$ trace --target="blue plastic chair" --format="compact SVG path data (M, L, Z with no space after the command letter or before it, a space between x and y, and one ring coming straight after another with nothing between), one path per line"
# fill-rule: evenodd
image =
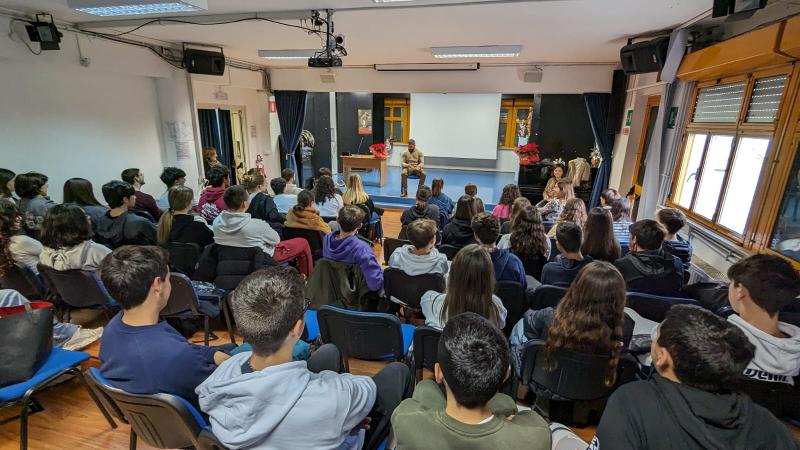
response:
M314 342L319 338L320 334L320 330L317 315L317 311L311 310L307 310L305 316L306 314L306 335L303 340L307 342Z
M29 380L19 383L0 388L0 408L9 407L19 403L21 407L20 418L20 450L27 450L28 426L28 413L42 411L41 407L31 396L40 391L56 379L64 375L74 375L81 381L93 400L105 417L112 429L118 427L108 412L102 405L94 392L89 386L80 369L80 364L89 359L90 355L83 352L65 350L58 348L54 348L43 365Z

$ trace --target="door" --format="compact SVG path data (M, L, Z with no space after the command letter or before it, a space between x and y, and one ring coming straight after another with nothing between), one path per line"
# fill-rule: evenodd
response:
M231 131L233 154L233 165L235 169L237 180L241 181L249 167L248 165L244 133L244 126L245 122L242 110L231 110Z
M633 178L633 184L636 200L641 195L643 182L645 174L647 153L652 137L659 111L660 97L658 95L648 97L644 120L645 129L641 136ZM636 217L636 213L638 209L638 201L633 206L632 217Z

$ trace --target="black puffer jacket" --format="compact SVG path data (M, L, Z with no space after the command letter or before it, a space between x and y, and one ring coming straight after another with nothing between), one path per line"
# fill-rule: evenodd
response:
M680 259L660 251L642 251L630 253L616 261L614 265L621 273L626 282L628 291L671 297L680 297L682 293L683 277L683 265Z
M442 243L458 247L462 247L471 244L476 243L470 222L466 220L456 218L452 218L444 228L442 234Z
M211 282L218 288L228 290L235 289L246 276L256 271L269 266L277 266L276 262L259 248L255 247L235 247L212 244L205 249L200 259L199 265L193 276L194 280Z
M252 199L246 212L250 213L253 218L260 219L266 222L280 235L282 235L283 224L285 221L285 216L279 212L273 198L265 193L259 191Z

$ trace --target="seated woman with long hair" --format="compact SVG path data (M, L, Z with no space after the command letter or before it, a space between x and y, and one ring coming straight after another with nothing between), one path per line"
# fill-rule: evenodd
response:
M528 279L528 287L534 287L538 285L544 265L548 262L550 251L550 241L544 233L544 227L541 216L536 208L529 204L512 217L511 233L502 237L498 245L500 249L508 249L522 261L527 276L535 278L538 282L532 284L532 280Z
M158 224L157 236L159 244L164 245L172 242L197 244L201 250L214 242L213 232L202 217L191 213L194 195L192 189L186 186L178 185L171 188L168 192L169 209L162 214Z
M547 362L552 361L554 352L558 350L566 350L593 355L610 356L609 364L603 375L606 385L612 385L615 380L617 366L623 344L624 310L626 298L626 289L625 282L618 270L611 263L595 261L583 267L556 308L549 307L539 310L528 310L511 332L512 357L518 375L520 371L525 342L533 339L546 340L545 354Z
M509 220L502 222L500 231L501 235L508 235L511 231L512 224L516 216L527 206L531 206L531 202L525 197L518 197L512 204L511 211L511 215L509 216Z
M590 210L584 227L583 240L581 250L581 254L590 256L594 259L612 263L618 259L621 255L621 247L614 235L612 215L609 210L603 207L595 207Z
M383 213L382 209L375 206L372 200L364 189L360 175L352 172L347 179L347 191L341 196L345 205L355 205L367 210L364 211L369 213L365 215L364 225L361 230L365 232L369 223L376 223L380 221L380 217Z
M318 178L314 187L314 194L316 207L319 211L321 216L327 218L335 218L344 205L342 196L336 192L335 184L332 178L326 174Z
M100 218L104 216L109 208L100 203L95 197L92 184L89 180L82 178L70 178L65 183L63 189L63 204L73 203L81 207L90 218L95 229Z
M547 221L556 220L560 215L565 206L567 201L575 197L573 185L570 181L562 179L556 182L553 189L553 193L555 197L548 201L543 207L539 208L539 211L542 216L543 220Z
M288 211L284 225L285 228L298 228L318 231L322 233L326 234L331 232L331 228L321 217L319 212L316 208L312 192L308 190L303 190L297 196L297 204Z
M109 248L92 241L93 233L89 217L80 206L73 204L55 205L47 212L42 226L41 241L43 248L40 258L40 264L60 271L78 269L82 270L95 271L99 268L101 261L111 252Z
M507 311L498 297L494 295L495 277L491 257L486 250L475 244L471 244L461 249L452 262L449 273L446 293L440 293L433 291L426 292L421 299L421 308L426 320L426 325L439 329L443 329L449 317L453 317L464 312L471 312L481 315L501 329L505 326Z
M476 201L474 197L465 194L460 197L456 205L455 213L443 229L442 234L442 244L451 245L459 248L467 245L476 243L471 226L471 222L476 213Z
M445 213L449 217L451 216L455 207L454 201L443 191L444 183L444 179L436 177L432 181L431 187L432 195L429 202L439 207L440 211Z
M587 219L586 206L582 199L576 197L566 201L559 217L555 224L550 229L547 234L548 238L555 238L558 225L565 222L571 222L576 224L583 229Z
M521 193L519 187L515 184L507 184L503 189L501 196L497 204L492 211L492 215L499 218L502 221L508 220L511 214L512 205L517 198L521 197Z

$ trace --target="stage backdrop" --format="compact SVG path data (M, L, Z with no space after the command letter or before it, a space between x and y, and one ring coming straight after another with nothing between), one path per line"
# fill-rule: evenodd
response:
M495 160L497 156L498 119L500 112L501 94L459 94L451 93L445 94L411 93L410 138L415 139L421 150L428 156L434 157Z

